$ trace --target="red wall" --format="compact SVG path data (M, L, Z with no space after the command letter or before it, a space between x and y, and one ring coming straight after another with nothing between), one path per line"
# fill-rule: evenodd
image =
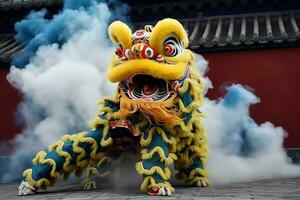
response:
M214 89L209 91L208 96L214 99L223 96L225 92L222 86L229 85L233 83L239 83L247 85L254 89L254 93L261 99L261 103L256 105L251 108L251 114L259 124L269 120L277 126L282 126L288 131L289 135L285 142L285 146L291 148L296 147L300 148L300 128L297 126L300 125L300 107L298 102L300 101L300 78L298 79L300 72L300 48L289 49L256 50L248 51L227 52L209 53L205 53L204 56L209 62L209 69L208 74L214 85ZM18 93L9 84L6 79L6 74L10 71L6 68L0 68L0 104L1 108L0 117L0 141L8 140L21 130L14 125L14 112L20 99Z
M257 50L233 52L227 52L205 53L204 56L209 62L209 68L208 75L214 85L214 89L209 91L208 96L214 99L221 97L225 92L223 85L229 85L233 83L238 83L247 85L254 89L254 93L261 99L261 103L254 105L251 109L251 114L259 124L266 121L270 121L277 126L281 126L287 131L289 135L285 142L285 146L289 148L300 148L300 107L299 103L300 99L300 48L287 48L285 49Z
M17 108L17 106L20 100L20 97L18 93L8 82L6 78L7 75L9 71L9 68L6 68L0 67L0 142L3 141L10 139L16 134L20 132L20 128L16 126L15 121L15 114L14 114Z

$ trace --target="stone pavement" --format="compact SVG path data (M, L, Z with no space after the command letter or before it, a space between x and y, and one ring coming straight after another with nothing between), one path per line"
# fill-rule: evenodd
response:
M52 199L77 200L81 199L106 200L110 199L111 200L116 199L120 200L131 199L152 199L180 200L199 199L216 199L223 200L236 199L240 200L251 199L251 200L258 199L287 199L300 200L300 178L291 178L289 179L281 179L267 180L245 183L221 185L215 185L208 188L185 187L181 186L176 187L176 191L174 195L170 197L149 197L139 191L138 188L133 188L125 190L104 188L100 188L92 191L83 191L80 184L67 184L59 185L35 195L20 197L16 196L17 192L18 184L0 184L0 199L4 199L8 200L13 199L21 200L38 199L40 200L45 199Z

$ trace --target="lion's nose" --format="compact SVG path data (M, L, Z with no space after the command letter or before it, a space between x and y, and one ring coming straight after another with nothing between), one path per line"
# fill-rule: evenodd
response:
M147 44L141 43L136 43L138 44L134 44L131 48L131 52L132 51L136 58L141 58L141 51L142 53L144 46Z
M153 59L156 55L156 54L155 50L148 45L149 44L143 43L136 43L130 48L129 49L125 49L124 55L126 58L127 59L136 59L140 58L140 59L144 58Z

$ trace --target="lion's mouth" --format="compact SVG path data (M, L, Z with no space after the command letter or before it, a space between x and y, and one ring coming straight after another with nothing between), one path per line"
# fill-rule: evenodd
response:
M168 98L171 95L169 82L165 80L152 77L152 76L145 74L135 74L137 75L133 75L127 82L128 86L128 94L130 98L135 99L140 99L156 101L159 100L164 100Z

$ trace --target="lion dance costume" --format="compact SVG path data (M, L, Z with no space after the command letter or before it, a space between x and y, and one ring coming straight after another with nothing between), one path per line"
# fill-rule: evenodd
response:
M176 178L184 180L188 184L195 186L207 186L211 183L207 179L208 174L205 169L207 153L207 140L204 128L200 120L203 115L200 109L202 102L204 85L200 75L194 70L194 55L190 50L186 49L188 45L188 38L183 26L175 19L164 19L154 26L146 25L144 29L138 30L133 33L127 25L119 21L112 23L109 27L109 35L113 43L118 45L107 72L108 79L112 82L118 82L118 87L115 96L111 98L104 98L100 103L102 107L96 117L91 122L91 131L70 135L66 135L59 141L51 145L47 152L43 151L39 152L33 160L33 165L23 173L24 179L19 188L19 195L33 194L40 188L45 188L52 185L63 174L66 178L73 170L77 175L93 163L101 164L104 160L112 156L121 155L122 152L134 149L141 154L141 161L136 164L136 169L143 177L141 189L151 195L170 195L174 190L168 180L171 176L169 167L173 162L177 171Z

